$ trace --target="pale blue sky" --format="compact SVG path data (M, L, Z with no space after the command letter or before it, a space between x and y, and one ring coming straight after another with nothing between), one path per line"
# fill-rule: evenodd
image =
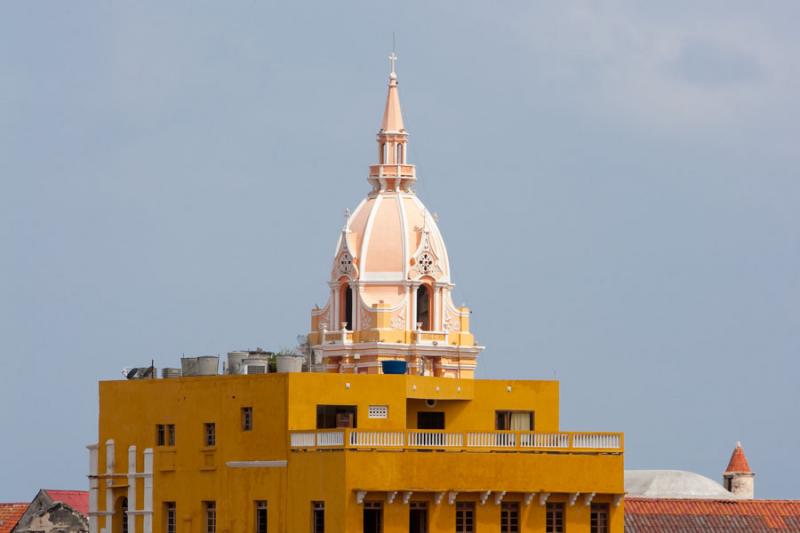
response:
M327 297L326 278L344 210L363 198L384 98L391 31L397 31L401 96L422 200L439 216L457 283L455 301L472 306L474 330L487 348L480 362L480 377L560 378L564 429L625 431L627 467L687 469L718 479L737 440L742 440L756 476L756 492L761 497L798 498L800 335L800 108L800 40L797 35L800 5L795 2L603 2L363 2L275 3L263 1L73 2L4 2L0 8L0 339L3 355L0 377L0 501L31 499L38 488L85 488L88 444L96 439L97 379L117 378L125 365L176 365L181 354L223 353L232 349L288 346L307 328L310 308Z

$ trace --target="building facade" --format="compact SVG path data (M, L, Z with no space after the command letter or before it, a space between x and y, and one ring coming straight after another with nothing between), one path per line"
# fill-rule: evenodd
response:
M378 164L369 168L370 193L349 216L341 232L329 280L330 301L312 312L308 372L189 376L100 382L98 443L90 446L90 531L109 533L325 532L332 533L546 532L595 533L624 531L623 434L562 431L559 421L559 385L554 381L473 379L479 347L470 331L469 310L453 306L450 264L436 220L414 194L415 168L408 163L408 139L401 113L393 58L388 97L378 141Z

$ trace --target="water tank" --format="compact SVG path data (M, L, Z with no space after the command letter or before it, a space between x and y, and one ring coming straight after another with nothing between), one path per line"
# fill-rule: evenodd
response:
M245 369L242 364L244 360L250 356L250 353L246 351L236 351L227 353L227 374L236 375L245 373Z
M303 356L291 355L276 355L277 372L281 373L296 372L302 372L302 366L305 358Z
M260 354L252 352L250 352L248 357L242 360L241 367L243 368L241 373L248 374L265 374L269 372L269 355L265 352Z
M407 368L407 361L390 360L386 360L381 362L382 368L384 374L406 374Z
M167 379L170 378L176 378L181 377L182 373L181 368L163 368L161 373L163 378Z
M199 356L195 357L181 357L181 370L183 376L204 376L217 375L219 363L219 356Z

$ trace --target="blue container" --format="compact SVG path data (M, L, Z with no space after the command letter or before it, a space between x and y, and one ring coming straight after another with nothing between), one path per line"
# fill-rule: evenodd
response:
M388 361L382 361L382 370L384 374L391 374L398 375L406 374L407 370L407 361L386 360Z

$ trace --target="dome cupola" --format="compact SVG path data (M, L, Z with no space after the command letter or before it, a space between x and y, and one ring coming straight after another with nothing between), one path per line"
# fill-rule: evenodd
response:
M412 188L416 178L415 167L408 163L408 133L405 128L400 105L396 67L397 56L393 53L390 57L391 65L386 103L378 137L378 163L370 166L368 180L373 188L353 211L346 211L346 220L339 237L329 278L330 296L327 306L312 310L312 330L309 336L318 370L341 372L379 373L384 360L406 360L410 373L454 377L473 377L477 354L481 351L469 330L469 309L453 305L451 293L453 286L446 247L435 216L425 207Z

